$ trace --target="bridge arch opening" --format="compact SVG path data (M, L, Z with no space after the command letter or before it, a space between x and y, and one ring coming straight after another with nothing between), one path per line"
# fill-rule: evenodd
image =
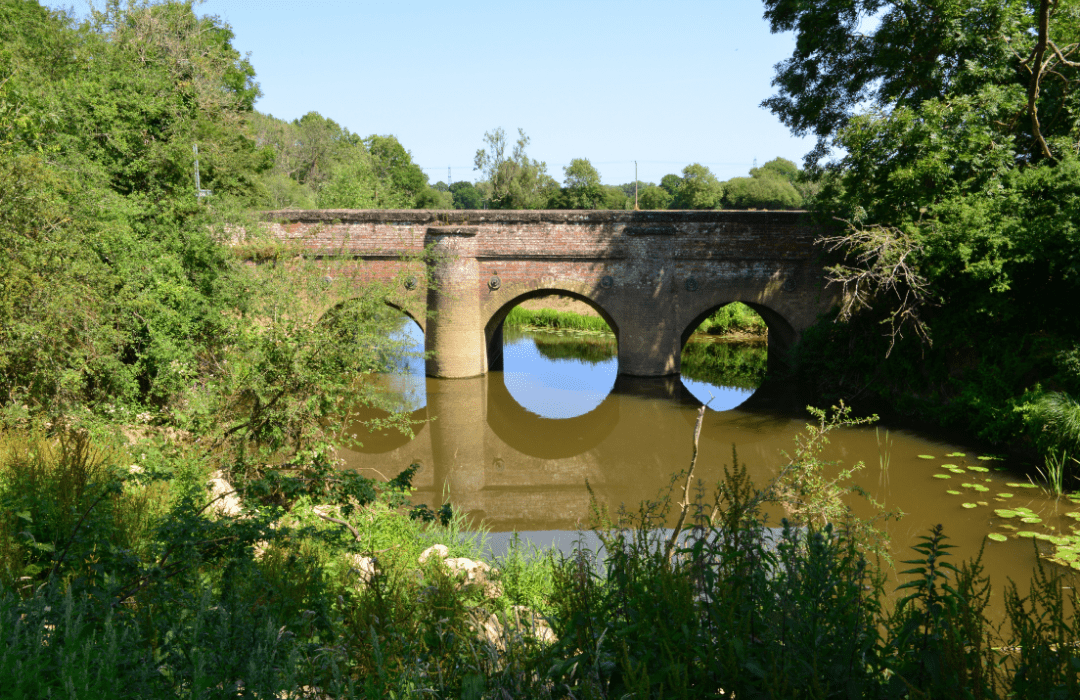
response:
M708 403L710 410L723 411L737 407L751 397L763 382L769 368L784 360L794 335L791 325L779 314L761 304L731 300L712 305L701 310L686 326L681 335L680 372L683 385L700 403Z
M509 394L528 412L547 419L567 419L585 415L596 409L611 392L618 370L618 328L608 312L587 296L569 290L543 288L522 293L507 301L492 313L485 326L488 370L499 373Z

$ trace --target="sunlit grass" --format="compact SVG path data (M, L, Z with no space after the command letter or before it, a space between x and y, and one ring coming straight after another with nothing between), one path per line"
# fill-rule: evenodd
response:
M540 309L532 310L517 306L510 311L505 320L505 326L509 328L548 328L613 334L612 330L605 320L598 316L586 316L574 313L549 309Z

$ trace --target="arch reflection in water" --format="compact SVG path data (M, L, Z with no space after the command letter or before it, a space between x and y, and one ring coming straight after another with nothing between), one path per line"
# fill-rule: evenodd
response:
M411 442L381 454L341 451L350 468L373 469L388 477L415 461L424 465L415 478L415 501L435 506L447 500L493 530L573 530L588 520L591 496L585 481L602 503L614 508L654 499L673 473L686 467L691 454L690 436L698 402L676 377L657 379L617 378L609 395L591 412L569 419L546 419L523 408L512 396L499 372L471 379L427 380L428 410L433 419ZM779 435L795 431L799 421L732 411L708 414L696 471L707 483L716 481L731 458L731 443L739 444L739 456L765 479L785 442Z
M612 337L592 337L542 332L524 332L507 328L504 334L503 359L505 387L522 407L539 416L556 419L583 415L598 407L612 389L618 369L616 340Z
M703 404L708 404L709 410L726 411L735 408L749 399L763 382L767 365L767 350L763 342L733 342L695 336L695 342L686 343L681 358L681 376L683 384L689 392Z

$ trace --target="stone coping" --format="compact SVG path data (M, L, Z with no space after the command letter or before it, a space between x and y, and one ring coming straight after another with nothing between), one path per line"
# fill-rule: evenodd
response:
M354 210L338 209L308 210L287 209L257 212L261 221L287 223L372 223L450 226L493 224L538 223L569 224L641 224L724 223L811 225L810 214L802 210L667 210L645 211L611 210Z

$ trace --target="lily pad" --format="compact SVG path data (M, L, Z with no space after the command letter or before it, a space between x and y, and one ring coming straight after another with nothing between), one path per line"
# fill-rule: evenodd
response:
M1037 488L1037 485L1030 483L1009 482L1005 484L1011 488Z
M1074 520L1080 521L1080 512L1069 512L1061 514L1065 517L1071 518Z
M960 468L958 465L946 463L947 464L942 464L941 467L947 469L955 469Z
M1015 495L1007 492L997 493L997 497L1007 499L1007 498L1011 498Z
M972 483L964 483L963 482L962 487L967 488L974 488L976 485Z
M1013 518L1018 516L1017 511L1008 509L996 509L995 514L999 517L1008 519Z
M988 502L984 501L976 501L977 505L984 506L988 506Z
M986 461L999 460L1000 458L996 456L990 456L984 455L982 456L978 456L978 459L981 460Z
M962 491L952 490L947 490L946 493L950 495L961 495Z
M958 468L951 468L948 470L952 473L957 474L965 474L965 470L961 468L957 467Z
M978 492L987 492L990 490L989 487L979 484L977 484L973 486L974 490Z
M1042 518L1035 516L1029 516L1021 518L1021 522L1028 524L1038 524L1042 522Z
M946 455L944 456L949 457L965 457L966 455L965 453L961 452L953 452Z
M989 472L989 469L987 467L977 466L968 466L967 469L968 471L977 472Z
M918 455L918 458L923 459L930 460L935 459L935 457L931 455Z
M945 474L936 474L932 477L939 479L951 479L951 475Z
M987 536L988 539L998 542L1004 542L1008 540L1008 536L998 533L989 533Z
M1031 531L1019 531L1015 534L1019 537L1033 538L1037 538L1039 533Z

